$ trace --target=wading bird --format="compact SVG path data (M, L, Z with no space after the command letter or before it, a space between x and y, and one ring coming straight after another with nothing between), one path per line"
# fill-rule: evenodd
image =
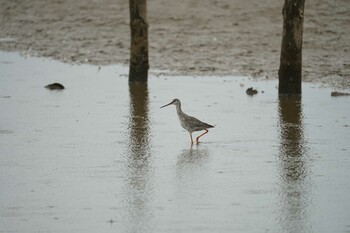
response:
M181 109L181 103L179 99L175 99L171 102L159 108L162 108L174 104L176 107L177 114L180 121L181 126L189 132L191 140L192 145L193 143L192 133L196 131L200 131L205 130L205 132L197 137L196 140L197 145L199 142L199 138L208 133L208 128L212 128L215 127L211 125L203 122L194 117L188 115L184 113Z

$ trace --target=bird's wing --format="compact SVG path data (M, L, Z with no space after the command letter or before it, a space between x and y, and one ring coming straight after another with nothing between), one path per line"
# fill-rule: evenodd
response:
M190 116L188 116L189 118L189 122L191 122L191 124L194 129L201 130L208 128L212 128L215 127L211 125L201 121L198 119L194 117Z

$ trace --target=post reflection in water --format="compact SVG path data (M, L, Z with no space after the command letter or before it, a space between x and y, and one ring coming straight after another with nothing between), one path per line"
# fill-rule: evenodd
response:
M304 133L302 106L301 96L294 97L279 97L279 141L280 139L279 154L280 165L279 169L281 181L280 202L280 221L283 232L308 232L310 228L308 208L310 204L310 184L308 176L309 171L307 144Z
M128 218L128 226L131 232L146 232L151 231L149 223L152 216L151 207L150 209L153 190L151 186L152 169L150 149L150 127L148 107L148 92L147 83L135 83L137 84L129 83L130 107L130 112L128 128L129 137L127 159L127 197Z

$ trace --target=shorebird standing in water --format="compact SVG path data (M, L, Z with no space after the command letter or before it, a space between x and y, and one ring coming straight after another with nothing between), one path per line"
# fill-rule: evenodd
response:
M196 140L197 145L199 142L199 138L208 133L208 128L212 128L215 127L211 125L201 121L194 117L188 115L184 113L181 109L181 103L179 99L175 99L171 102L159 108L162 108L174 104L176 107L177 114L180 121L181 126L189 132L191 140L192 145L193 143L192 133L196 131L200 131L205 130L205 132L197 137Z

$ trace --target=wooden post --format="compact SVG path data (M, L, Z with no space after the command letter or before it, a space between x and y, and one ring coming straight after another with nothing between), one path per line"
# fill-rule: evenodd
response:
M147 0L129 0L130 14L131 43L130 50L130 57L129 78L129 82L147 82L149 65L148 58L148 33L147 10Z
M305 0L285 0L283 11L283 30L281 50L280 63L278 75L279 75L279 95L300 95L302 91L301 85L302 79L302 52L303 30L304 8Z

